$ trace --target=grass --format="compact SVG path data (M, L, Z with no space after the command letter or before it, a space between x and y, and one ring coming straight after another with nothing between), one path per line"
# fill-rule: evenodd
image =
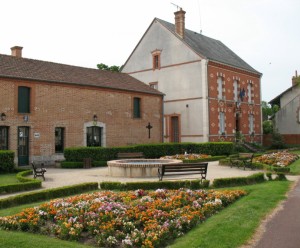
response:
M299 175L300 173L300 159L298 159L289 166L290 168L290 172L295 175ZM297 151L292 151L292 153L299 155L300 155L300 150L295 150Z
M237 202L222 211L197 227L184 236L176 240L174 244L168 247L177 248L187 247L191 248L195 247L208 248L232 248L239 247L249 241L263 218L274 209L281 200L285 199L285 195L291 183L287 181L275 181L244 187L239 187L249 191L250 192L248 196L244 197Z
M21 183L17 180L16 175L15 173L14 173L10 174L0 174L0 185L5 185L10 184Z
M204 222L184 236L176 240L170 247L175 248L179 247L224 248L231 248L238 247L249 240L264 217L273 210L281 200L285 199L285 195L292 183L288 181L273 181L250 186L239 187L237 188L247 190L249 194L211 218ZM72 242L63 241L46 236L41 235L17 232L0 231L0 247L10 248L17 247L28 248L40 248L42 243L43 248L46 247L91 247ZM0 210L0 216L10 215L20 212L23 208L32 207L41 203L34 203L7 209Z

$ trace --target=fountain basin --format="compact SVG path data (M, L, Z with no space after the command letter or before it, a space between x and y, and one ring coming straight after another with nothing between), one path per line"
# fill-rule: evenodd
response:
M162 166L164 164L173 164L182 163L182 161L181 160L173 159L124 159L122 160L116 160L108 161L107 163L108 165L109 175L113 177L121 177L134 178L138 178L157 177L158 168Z

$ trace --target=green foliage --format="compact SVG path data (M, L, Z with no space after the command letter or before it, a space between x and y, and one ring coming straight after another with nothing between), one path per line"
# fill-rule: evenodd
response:
M273 171L275 172L288 173L290 172L290 168L288 167L273 167Z
M263 134L272 134L273 132L274 127L273 126L273 122L270 120L265 120L267 121L263 121Z
M101 64L97 64L97 68L101 70L116 72L119 72L120 71L120 67L115 65L111 66L105 65L107 64L99 63Z
M14 152L9 150L0 150L0 174L5 173L13 172L14 170Z
M18 173L16 176L19 182L21 182L22 183L18 183L3 185L0 186L0 192L1 194L6 193L11 193L29 190L37 189L42 187L42 183L41 180L39 180L31 178L26 178L25 176L32 174L32 170L26 170L28 171L23 171Z
M81 147L67 148L63 151L67 162L82 162L84 158L92 158L93 161L105 161L112 160L117 158L117 153L122 152L143 152L145 158L159 158L163 156L170 155L182 154L186 151L189 153L206 154L214 156L227 155L231 154L233 150L233 142L209 142L205 143L172 143L150 144L132 146L122 147L114 147L110 148L98 147Z
M266 172L266 175L269 181L270 181L274 180L272 178L272 173L270 172Z
M56 198L63 197L75 194L78 194L98 189L98 183L94 182L90 182L92 183L87 183L69 186L62 187L58 188L45 190L36 192L32 192L19 195L6 198L0 199L0 209L19 205L28 203L35 202L52 199ZM19 185L23 185L25 184L21 184Z
M184 164L185 163L193 163L204 162L213 161L217 161L225 158L228 156L213 156L211 157L199 159L191 160L186 159L182 160Z
M272 141L271 148L274 149L281 149L285 148L285 144L282 136L278 131L277 129L274 129L272 135Z
M155 190L160 188L169 189L178 189L182 188L199 189L208 188L209 184L209 180L203 180L202 182L199 180L173 180L171 181L153 181L149 182L145 181L141 182L123 182L125 183L117 182L101 182L100 184L100 188L104 190L119 190L123 191L132 190L142 189L147 190Z
M229 178L225 178L215 179L213 182L213 187L217 188L226 187L240 186L245 185L249 185L263 182L265 181L264 174L265 173L258 173L245 177L241 177Z
M285 173L279 172L278 173L277 171L275 180L282 181L286 181L287 179L285 175Z
M261 104L262 108L263 121L265 121L269 120L269 117L273 116L277 111L278 113L279 107L278 105L274 105L272 106L266 102L264 101L263 100Z

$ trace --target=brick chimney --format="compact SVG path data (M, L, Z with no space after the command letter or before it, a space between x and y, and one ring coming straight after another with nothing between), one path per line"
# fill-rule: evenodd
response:
M300 82L300 77L298 77L297 70L295 72L295 76L292 77L292 84L293 86L297 84L298 82L299 80Z
M182 38L184 38L185 24L185 14L186 12L182 10L182 8L180 8L180 10L174 13L175 15L175 30L178 35Z
M11 55L17 57L21 58L22 56L22 51L23 47L17 46L15 46L11 48Z

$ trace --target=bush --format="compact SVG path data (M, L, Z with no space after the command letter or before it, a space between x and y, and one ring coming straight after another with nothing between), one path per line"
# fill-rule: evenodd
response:
M288 167L273 167L273 171L275 172L288 173L290 172L290 168Z
M39 180L31 178L26 178L25 176L32 174L32 170L25 170L27 171L22 171L17 174L16 176L18 180L20 183L13 184L3 185L0 186L0 193L12 193L17 192L30 190L37 189L42 187L42 182Z
M278 172L275 174L277 175L275 179L275 180L282 181L286 181L287 179L284 173Z
M186 159L182 160L184 164L185 163L194 163L203 162L216 161L226 158L226 156L213 156L211 157L199 159L191 160Z
M272 173L270 172L266 172L266 175L269 181L272 181Z
M14 168L14 153L13 151L5 150L0 150L0 174L2 173L6 173L13 172Z
M241 177L229 178L225 178L215 179L213 182L213 187L217 188L226 187L240 186L245 185L249 185L257 183L265 182L264 173L257 173L246 177Z
M101 147L85 147L67 148L64 150L64 154L66 161L73 162L82 162L84 158L92 158L93 161L105 161L112 160L117 158L117 153L122 152L143 152L145 158L159 158L163 156L170 155L182 154L186 151L189 153L206 154L214 156L227 155L231 154L233 150L233 142L207 142L205 143L171 143L149 144L132 146L107 148Z
M209 180L204 180L203 179L202 184L200 180L179 180L175 181L152 181L146 182L148 181L140 182L128 182L124 183L118 182L101 182L100 184L100 188L104 190L119 190L123 191L132 190L142 189L147 190L155 190L160 188L169 189L177 189L184 188L197 189L208 188L209 184Z
M0 199L0 209L19 205L24 204L41 201L72 195L90 191L99 189L98 188L98 183L94 182L95 183L91 182L92 183L87 183L69 186L52 189L35 192L32 192L2 199Z

